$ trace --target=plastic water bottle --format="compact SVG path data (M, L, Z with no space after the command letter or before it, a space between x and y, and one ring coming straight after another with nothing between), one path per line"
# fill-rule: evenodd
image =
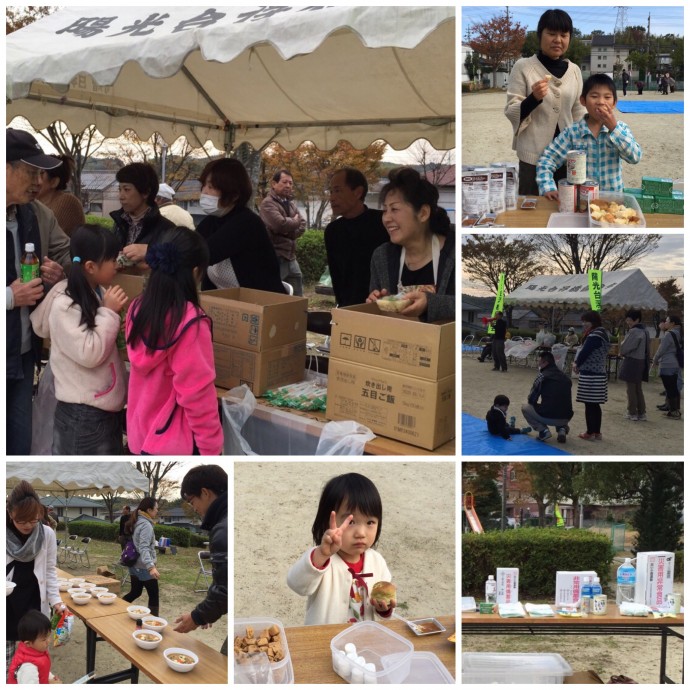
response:
M622 602L634 602L636 575L636 571L632 563L630 558L625 558L625 562L617 569L617 584L616 603L619 607Z
M602 587L600 583L600 578L597 576L595 576L591 591L592 593L592 601L595 596L600 595L603 593Z
M583 585L581 590L582 608L582 614L590 614L592 611L592 580L591 576L583 576Z
M489 575L487 580L485 584L485 601L488 603L496 603L497 595L497 584L495 580L493 575Z

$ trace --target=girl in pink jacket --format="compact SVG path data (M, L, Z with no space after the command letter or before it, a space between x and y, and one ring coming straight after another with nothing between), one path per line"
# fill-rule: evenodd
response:
M131 366L127 410L127 431L130 452L143 455L218 455L222 452L223 439L215 388L215 370L212 343L212 323L199 305L198 280L208 264L208 250L203 239L195 232L183 227L176 227L163 232L157 242L149 245L146 256L151 273L143 294L132 303L126 318L126 343Z

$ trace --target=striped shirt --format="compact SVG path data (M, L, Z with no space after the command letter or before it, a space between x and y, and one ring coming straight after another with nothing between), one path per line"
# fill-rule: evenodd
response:
M642 149L635 139L629 127L620 120L614 129L610 131L603 123L596 139L587 124L588 116L583 119L567 128L547 146L538 161L536 178L540 194L558 190L552 174L565 163L568 151L575 150L585 151L587 156L587 180L597 180L601 191L622 192L624 188L621 159L631 164L637 164L642 158Z

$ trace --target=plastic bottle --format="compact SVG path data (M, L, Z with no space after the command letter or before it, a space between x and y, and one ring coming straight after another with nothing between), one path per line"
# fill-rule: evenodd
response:
M625 558L624 563L617 569L617 582L616 603L619 607L622 602L633 602L634 598L636 577L636 571L632 563L630 558Z
M603 592L602 587L600 583L600 578L596 575L592 584L592 600L594 596L601 595Z
M592 580L591 576L583 576L583 585L581 590L582 608L582 614L590 614L592 611Z
M36 278L40 278L40 265L38 256L35 253L35 247L33 243L26 243L24 253L21 259L21 282L26 283Z
M493 575L489 575L487 580L485 584L485 601L488 603L496 603L497 595L497 584L495 580Z

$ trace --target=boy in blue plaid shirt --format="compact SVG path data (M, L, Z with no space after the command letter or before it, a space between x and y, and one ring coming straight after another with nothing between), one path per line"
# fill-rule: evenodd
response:
M568 151L581 150L587 153L587 179L597 180L601 191L622 192L624 188L621 159L631 164L636 164L641 160L642 150L626 124L615 119L614 110L617 99L615 85L612 79L604 74L593 74L585 81L580 101L588 113L583 119L567 128L545 149L537 163L537 181L541 195L552 200L558 200L557 187L552 174L565 163Z

